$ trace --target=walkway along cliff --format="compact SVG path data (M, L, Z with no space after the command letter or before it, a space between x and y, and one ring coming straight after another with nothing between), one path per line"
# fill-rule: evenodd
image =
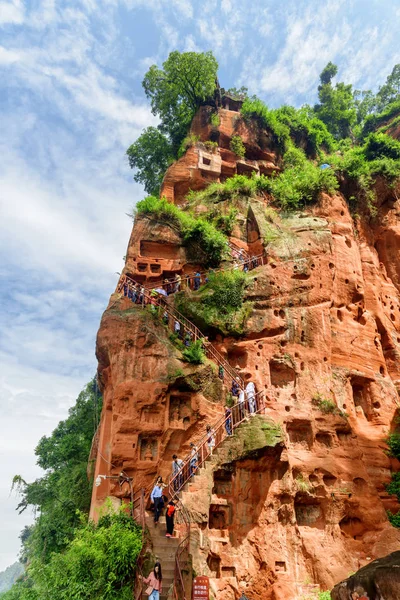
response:
M218 125L212 125L209 106L201 107L192 124L193 144L166 172L161 193L170 203L200 218L211 214L226 218L235 208L235 221L218 265L210 264L200 240L198 246L188 243L174 220L152 212L136 214L122 275L101 320L97 341L98 379L104 398L102 417L93 452L96 456L95 475L118 476L121 471L133 479L133 491L150 490L157 474L169 482L173 454L187 460L193 440L198 445L202 465L190 479L186 462L179 482L170 481L169 494L179 498L180 508L175 538L163 540L147 515L146 557L150 566L152 554L161 558L165 571L164 598L190 599L191 573L209 575L212 598L235 600L243 590L250 599L274 600L311 598L320 590L330 589L356 569L399 548L400 532L389 523L386 511L398 512L397 499L385 491L392 470L400 468L387 454L386 437L396 427L400 382L400 263L399 190L377 181L377 215L351 213L345 184L334 194L321 193L317 202L298 212L284 213L274 208L269 193L226 194L212 200L203 193L214 182L225 182L234 176L269 177L282 170L282 156L272 134L242 119L237 106L231 107L227 99L218 110ZM208 300L221 273L244 273L243 296L236 311L206 312ZM93 489L91 517L108 497L116 504L130 501L129 485L120 486L117 479L105 479ZM242 387L252 380L257 390L256 416L242 415L229 393L234 379ZM184 361L182 352L200 339L205 357L201 365ZM207 423L217 431L217 447L212 457L208 455L205 433ZM230 149L233 136L240 136L247 152L242 159ZM226 398L232 407L233 435L228 435L225 417Z

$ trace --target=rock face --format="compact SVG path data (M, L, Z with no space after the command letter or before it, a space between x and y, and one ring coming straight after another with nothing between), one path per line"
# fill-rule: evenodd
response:
M252 303L243 335L234 337L211 331L210 339L231 365L238 368L244 380L254 380L257 390L266 390L266 414L237 433L239 441L228 440L181 496L193 519L191 551L196 572L211 577L211 591L220 600L234 600L243 591L252 599L299 599L316 591L328 589L357 569L399 547L400 533L389 524L385 510L398 511L397 500L386 493L391 471L400 468L386 453L385 437L394 429L400 383L400 205L395 192L382 184L377 190L380 203L376 217L352 216L344 195L322 195L315 206L289 217L272 212L267 198L240 198L236 204L239 211L233 237L237 244L252 253L265 251L267 263L251 272L245 300ZM206 423L213 423L223 412L227 392L211 363L198 367L182 362L181 355L169 339L168 329L147 311L115 292L101 321L97 342L98 372L104 398L95 474L116 475L122 470L134 478L134 489L151 486L156 473L168 478L173 453L185 458L191 441L203 435ZM166 171L162 194L181 206L189 189L202 189L212 181L221 181L235 173L270 173L280 168L280 155L266 131L262 135L243 122L236 111L219 109L220 125L212 128L207 107L200 109L191 128L201 140ZM135 220L123 274L143 283L157 282L173 275L190 273L200 266L187 253L178 232L168 225L141 216ZM129 496L129 491L110 479L93 490L92 517L108 495L120 499ZM246 159L239 159L229 149L230 138L239 133L246 147ZM272 443L261 435L271 421L281 426L282 438ZM220 144L213 152L203 143L210 139ZM241 439L244 447L232 450ZM173 306L173 294L167 300Z
M355 599L380 600L397 600L400 596L400 550L374 561L361 569L357 573L334 587L331 595L333 600L351 600Z

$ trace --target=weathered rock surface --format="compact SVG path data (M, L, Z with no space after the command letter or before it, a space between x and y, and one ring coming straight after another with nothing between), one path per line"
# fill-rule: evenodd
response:
M374 219L352 216L344 196L322 194L316 205L291 217L267 215L268 198L240 199L235 241L252 254L266 248L267 264L250 273L246 299L253 306L242 337L216 336L213 342L233 367L237 366L245 380L253 379L258 390L267 390L267 417L282 427L283 440L281 444L259 446L253 456L228 455L228 443L184 493L184 501L191 509L194 522L191 548L197 573L208 575L217 600L234 600L242 590L253 600L296 600L318 589L330 589L351 572L399 548L400 534L388 521L385 510L398 511L398 502L385 491L392 470L400 466L386 454L385 437L394 429L400 385L400 204L393 191L381 188L384 198ZM169 340L167 328L128 300L115 293L101 321L97 344L99 376L104 396L96 474L117 475L122 469L134 478L135 489L150 486L156 474L168 477L173 453L186 457L190 441L203 433L206 425L223 413L226 392L211 365L188 367ZM220 144L217 153L209 152L201 143L191 148L166 174L162 194L180 204L189 189L198 189L235 173L279 169L280 157L271 140L248 128L233 110L220 109L220 126L212 129L206 107L197 114L191 129L204 141L215 138ZM136 220L128 248L125 272L143 283L193 271L195 265L187 256L177 231L143 217ZM107 496L124 497L130 492L108 479L93 491L92 516ZM243 163L229 151L229 140L239 131L249 155ZM263 418L252 425L262 431ZM238 435L246 436L246 427Z
M335 586L331 594L332 600L398 600L400 597L400 550L374 561L362 568L356 573L344 581Z

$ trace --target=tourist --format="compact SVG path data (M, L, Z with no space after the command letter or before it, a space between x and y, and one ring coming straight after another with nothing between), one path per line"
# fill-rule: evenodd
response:
M199 288L201 284L201 274L198 272L196 272L194 278L194 291L197 291Z
M163 320L165 325L168 325L169 323L169 316L167 311L165 311L163 315Z
M239 411L239 419L240 421L244 419L246 414L245 397L245 392L242 388L239 393L238 403Z
M183 460L178 458L176 454L174 454L172 458L173 458L172 465L172 472L174 483L174 487L175 491L179 491L182 486L183 482L183 475L182 471L183 463L184 465Z
M129 284L126 279L123 285L123 292L125 297L129 296L128 295L129 288Z
M240 378L238 377L232 381L231 389L231 393L233 397L237 397L239 396L240 386Z
M176 508L174 501L172 499L168 502L166 510L166 537L172 537L174 529L174 520Z
M232 413L231 409L227 406L225 408L225 428L228 436L231 436L232 434Z
M187 347L191 347L189 346L191 345L193 336L191 332L189 331L187 331L185 335L184 341L184 345Z
M215 432L211 425L207 425L206 427L207 437L207 443L209 451L210 456L214 455L213 454L213 450L215 446L216 441L215 436Z
M181 336L181 326L179 321L175 320L174 325L174 332L176 336L180 338Z
M140 290L139 299L139 304L144 304L145 293L145 289L144 286L141 286Z
M151 493L150 499L152 504L154 504L154 522L156 526L158 523L161 510L163 507L163 488L164 486L161 477L158 477Z
M189 476L192 477L196 472L198 468L198 451L196 446L193 442L191 443L190 444L191 452L190 457L189 472Z
M255 385L251 380L246 386L246 397L248 405L250 416L254 415L256 411L255 389Z
M159 600L162 592L162 573L160 561L156 561L154 567L154 568L147 578L142 578L143 582L148 586L145 591L148 596L148 600Z
M218 377L223 381L224 381L224 369L222 365L219 365L218 373Z
M239 261L243 264L244 260L244 252L242 248L238 251L238 257Z
M181 277L178 273L176 276L175 283L175 287L174 291L177 292L179 292L181 288Z

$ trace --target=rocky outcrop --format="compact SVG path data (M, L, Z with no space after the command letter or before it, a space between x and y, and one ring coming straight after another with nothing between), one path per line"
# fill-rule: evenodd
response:
M245 381L254 380L257 390L266 390L266 415L240 430L238 441L229 440L183 495L193 519L192 558L197 572L210 576L214 592L220 600L234 600L242 590L251 598L295 600L318 589L328 590L354 570L399 548L400 533L389 524L385 510L398 511L398 502L385 491L392 470L400 466L386 454L385 438L396 427L400 382L400 340L399 201L394 190L378 186L379 209L375 218L351 214L344 195L321 195L316 205L288 217L270 209L268 197L240 198L234 203L239 212L233 233L236 243L251 253L265 252L265 264L249 273L245 299L251 309L242 335L228 336L214 329L211 341ZM122 469L134 479L134 488L149 487L157 473L166 478L170 472L172 455L187 456L189 444L223 413L227 389L219 379L213 362L197 367L186 364L170 339L170 331L150 313L115 292L102 319L97 342L100 381L104 397L96 474L117 475ZM220 126L212 127L208 107L201 108L191 128L201 139L165 175L162 194L181 205L189 189L198 189L236 173L267 173L280 168L280 156L269 135L247 125L234 110L219 109ZM194 272L196 257L188 257L178 232L168 224L141 217L135 220L124 273L145 284L174 275ZM122 499L130 493L108 479L93 491L92 516L108 495ZM282 440L271 446L262 437L262 431L270 421L280 425ZM246 147L246 160L237 159L229 149L230 138L239 132ZM235 444L244 443L253 430L256 448L234 450ZM205 141L218 141L218 149L206 148ZM167 302L173 307L173 294Z
M335 586L331 594L332 600L396 600L400 597L400 550L372 562L344 581Z

